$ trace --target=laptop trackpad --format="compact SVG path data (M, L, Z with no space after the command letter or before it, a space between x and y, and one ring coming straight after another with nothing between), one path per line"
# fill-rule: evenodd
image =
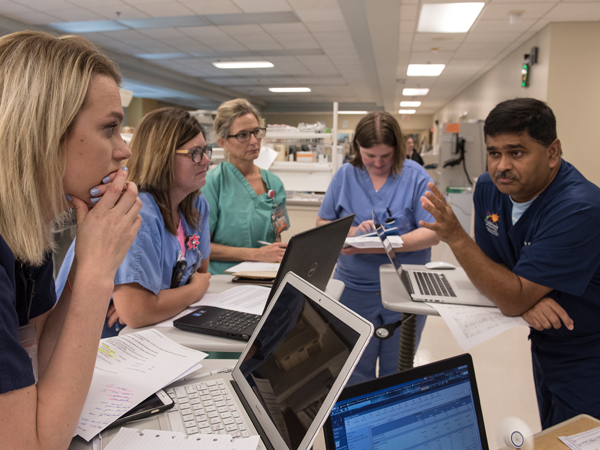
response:
M460 291L465 291L478 292L476 288L474 286L470 281L462 280L456 280L455 282Z

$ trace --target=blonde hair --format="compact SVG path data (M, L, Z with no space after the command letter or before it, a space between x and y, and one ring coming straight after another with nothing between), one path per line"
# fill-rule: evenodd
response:
M201 133L204 137L204 130L200 123L186 111L173 107L168 107L155 110L144 116L134 131L130 147L133 156L128 160L129 175L128 179L136 183L140 191L145 191L151 194L159 207L167 229L172 235L177 235L178 222L173 219L171 212L170 192L174 179L174 166L175 150ZM199 230L200 214L193 204L195 197L199 195L200 191L195 191L187 196L179 205L179 209L189 225Z
M394 149L392 171L394 176L402 171L403 163L406 158L406 149L400 126L396 119L390 113L384 112L371 112L360 120L356 128L353 143L353 156L350 162L353 166L363 169L364 166L360 152L360 148L369 149L381 144L386 145Z
M232 125L235 120L240 117L252 113L261 127L264 121L256 107L252 105L249 101L243 98L238 98L222 103L219 107L213 125L215 132L219 138L226 140Z
M16 259L22 262L34 265L42 265L47 254L53 247L48 217L50 213L61 222L59 215L65 205L63 185L65 166L65 154L63 146L73 121L84 104L89 85L94 75L105 75L111 77L118 85L121 80L117 66L85 38L74 36L56 37L42 32L24 31L0 37L0 159L2 166L0 173L0 233L11 249Z

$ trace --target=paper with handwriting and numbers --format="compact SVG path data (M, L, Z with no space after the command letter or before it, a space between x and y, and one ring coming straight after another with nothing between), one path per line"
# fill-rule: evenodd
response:
M119 417L140 403L155 392L186 374L201 367L200 363L208 354L181 346L156 330L152 329L101 340L91 384L75 433L88 441Z

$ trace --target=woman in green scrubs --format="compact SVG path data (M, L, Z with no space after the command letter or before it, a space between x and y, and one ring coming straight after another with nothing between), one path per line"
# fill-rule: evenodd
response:
M253 162L259 155L262 140L266 131L261 125L263 120L256 108L244 99L236 99L224 103L219 107L214 123L214 128L218 138L218 143L225 151L227 160L208 173L202 193L210 205L211 258L209 268L210 274L222 274L225 270L242 261L281 262L287 244L281 243L280 233L289 227L289 219L285 205L286 199L285 189L279 177L267 170L261 170ZM270 243L265 245L258 241Z

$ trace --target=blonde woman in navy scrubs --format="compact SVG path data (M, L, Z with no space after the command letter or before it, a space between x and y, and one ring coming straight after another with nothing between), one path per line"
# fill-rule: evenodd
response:
M286 244L282 243L280 233L289 227L289 219L286 208L286 196L284 187L279 177L267 170L260 169L253 162L258 158L262 140L266 130L260 125L263 121L257 109L245 99L235 99L224 103L219 108L214 123L214 128L218 138L218 143L226 152L227 160L208 173L203 193L210 206L211 259L209 267L210 274L222 274L227 269L242 261L280 262L285 252ZM263 246L260 241L271 243Z
M427 189L427 183L432 180L420 165L406 158L404 143L399 124L393 116L385 112L373 112L364 117L357 126L353 143L354 156L351 163L343 165L335 174L326 193L318 215L317 226L353 214L357 215L348 236L356 236L374 231L371 213L372 209L385 227L397 226L404 243L399 255L401 262L407 264L423 264L430 261L431 247L439 242L434 232L418 226L419 221L430 215L421 206L420 198ZM361 250L350 248L343 250L338 260L334 276L345 283L345 289L340 301L373 323L375 327L396 322L400 319L401 313L389 311L382 306L380 293L379 266L390 262L382 249L375 250L369 249ZM354 384L374 378L376 364L379 357L379 375L383 376L397 372L399 345L399 330L388 340L372 339L348 383ZM417 346L425 321L425 316L417 316Z

